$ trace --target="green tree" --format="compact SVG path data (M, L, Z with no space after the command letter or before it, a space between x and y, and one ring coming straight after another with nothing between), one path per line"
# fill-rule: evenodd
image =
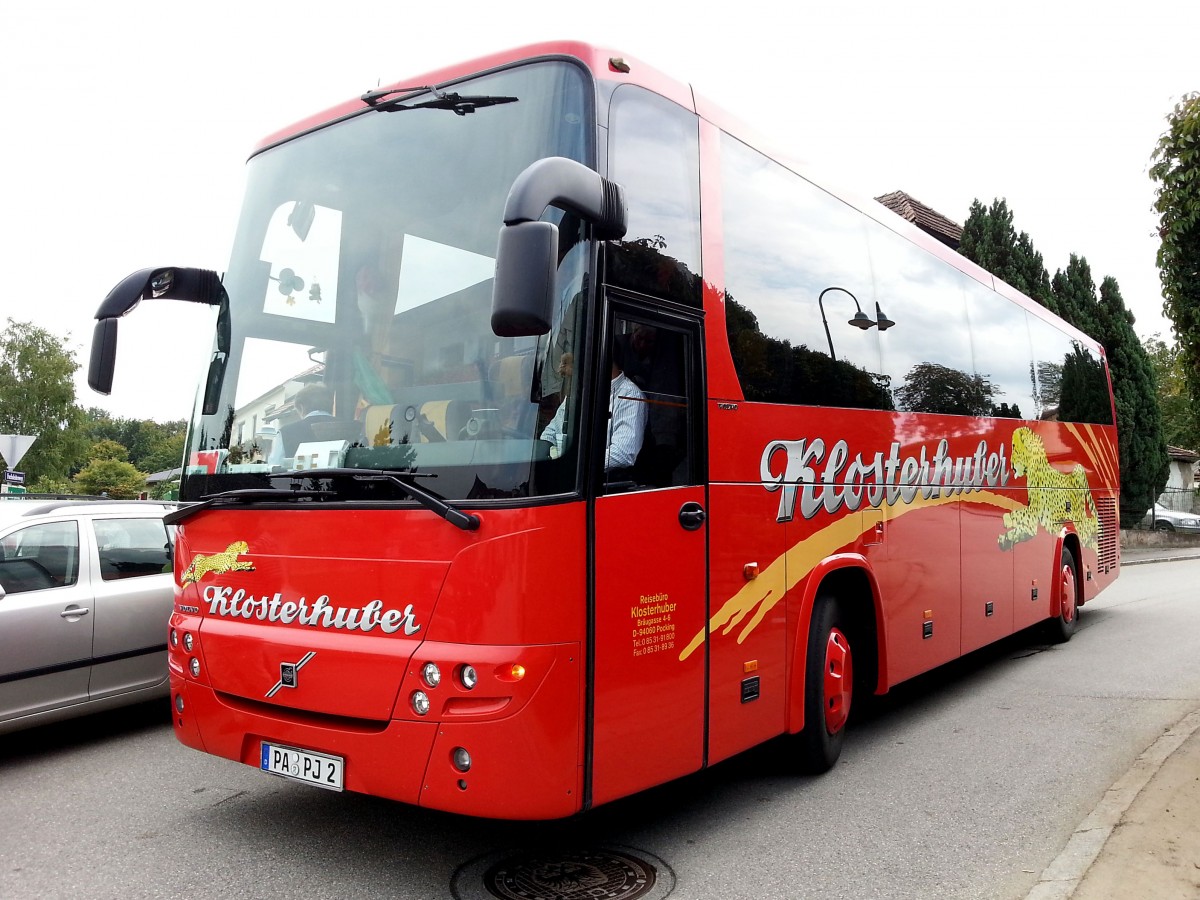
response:
M1041 253L1035 249L1027 232L1017 232L1013 224L1013 215L1007 206L1006 200L997 198L987 208L977 199L972 202L959 247L960 253L1054 312L1058 312L1047 271Z
M1111 373L1117 420L1122 494L1120 499L1122 520L1136 523L1162 491L1168 481L1170 460L1167 453L1152 364L1133 329L1134 317L1126 307L1115 279L1109 276L1101 282L1099 303L1097 307L1098 337L1104 346Z
M1164 314L1171 320L1181 356L1190 396L1200 400L1200 93L1191 93L1180 99L1167 119L1168 129L1160 138L1151 157L1150 177L1158 184L1155 209L1159 216L1160 245L1157 256L1164 299ZM1195 426L1200 428L1200 403L1192 402L1191 411Z
M9 318L0 338L0 433L34 435L36 440L19 464L31 482L43 477L58 481L65 480L84 460L89 441L83 429L84 415L76 403L73 377L79 366L72 352L62 340L32 323L15 321Z
M1057 314L1086 334L1100 340L1096 288L1090 268L1085 258L1071 254L1067 268L1056 272L1051 283Z
M115 418L100 408L89 408L86 413L89 420L88 435L93 442L106 439L119 443L128 450L128 461L140 470L152 473L178 467L182 458L184 441L186 433L186 422L179 420L163 423L146 420Z
M97 495L105 494L114 499L136 499L146 488L146 474L139 471L131 464L122 460L110 458L93 458L74 478L74 482L82 493Z
M1200 449L1200 428L1193 413L1191 395L1181 353L1177 345L1169 345L1156 333L1143 341L1143 347L1154 371L1159 406L1163 421L1164 437L1168 445L1194 450Z
M976 416L985 416L991 414L994 408L995 386L980 374L968 373L931 362L922 362L913 366L906 376L903 384L893 392L900 409L907 411L919 411Z
M88 461L101 460L116 460L128 462L128 451L123 445L116 441L108 439L104 439L93 443L88 452Z

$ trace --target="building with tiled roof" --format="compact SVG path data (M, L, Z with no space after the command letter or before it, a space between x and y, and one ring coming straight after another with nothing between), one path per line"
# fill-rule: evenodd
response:
M896 191L874 198L879 202L952 249L957 250L961 241L963 230L961 226L902 191Z

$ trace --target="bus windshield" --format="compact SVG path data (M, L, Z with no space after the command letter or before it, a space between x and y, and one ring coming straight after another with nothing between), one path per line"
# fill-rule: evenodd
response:
M449 500L510 499L570 491L576 482L574 456L539 438L547 421L579 388L571 367L583 328L589 252L577 221L553 209L546 215L560 226L559 297L549 335L500 339L489 327L495 249L507 192L518 174L537 159L560 155L589 165L594 157L594 112L585 69L567 62L546 59L433 90L398 93L378 100L379 106L269 148L250 160L246 196L225 283L231 339L218 342L206 403L196 402L181 490L183 500L244 488L289 488L284 472L321 468L366 469L420 476L429 491ZM407 500L393 480L352 478L336 491L345 499ZM437 100L448 93L498 102L460 105Z

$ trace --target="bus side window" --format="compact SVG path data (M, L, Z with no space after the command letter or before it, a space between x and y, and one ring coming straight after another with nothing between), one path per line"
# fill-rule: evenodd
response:
M614 355L620 358L625 374L640 392L639 402L645 406L645 423L641 444L630 477L637 489L669 487L693 482L690 433L693 415L687 383L689 335L668 326L617 318L614 341Z

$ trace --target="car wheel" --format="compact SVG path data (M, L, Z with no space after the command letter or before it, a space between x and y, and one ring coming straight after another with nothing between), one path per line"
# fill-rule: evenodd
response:
M1063 643L1069 640L1078 628L1078 572L1073 554L1069 548L1064 547L1061 554L1058 575L1055 586L1059 593L1060 601L1060 613L1048 622L1050 639L1056 643Z
M1157 520L1153 528L1158 531L1170 532L1175 530L1173 524L1164 520Z
M817 774L831 769L840 754L853 695L854 675L851 647L841 621L839 605L834 595L821 594L815 600L810 626L805 664L804 703L805 726L795 739L799 768L806 773Z

